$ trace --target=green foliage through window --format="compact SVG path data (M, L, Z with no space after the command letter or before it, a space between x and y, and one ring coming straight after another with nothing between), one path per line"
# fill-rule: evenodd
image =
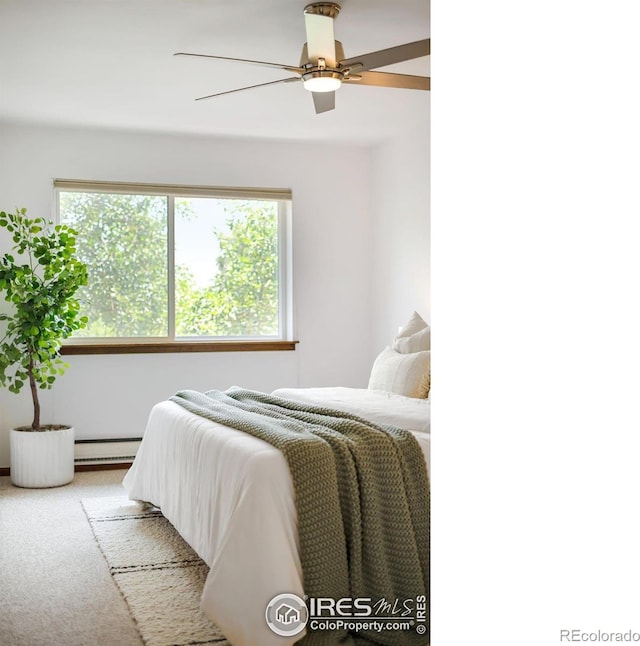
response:
M279 255L283 202L276 200L69 191L59 190L59 219L79 232L77 242L78 256L89 267L89 282L79 293L82 314L87 316L90 324L76 336L106 338L214 338L219 337L278 338L282 335L280 267ZM169 249L168 240L174 240L174 249Z
M168 327L167 199L156 196L69 192L60 194L60 206L61 220L79 232L77 243L79 256L90 269L88 285L79 294L82 304L82 311L88 316L89 324L82 332L83 337L149 337L166 335Z
M180 337L199 336L278 336L278 223L277 202L234 202L225 207L225 229L213 229L212 236L217 244L216 272L209 284L201 287L197 285L192 274L186 266L176 265L176 335Z

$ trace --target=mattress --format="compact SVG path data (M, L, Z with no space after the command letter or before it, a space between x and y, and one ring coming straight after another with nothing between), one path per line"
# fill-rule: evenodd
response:
M277 449L259 439L192 414L171 401L158 403L151 411L144 436L134 462L123 482L130 498L149 502L159 507L164 515L210 568L201 599L202 611L217 624L233 646L286 646L300 639L301 634L288 638L274 635L265 622L265 610L273 597L284 592L304 596L297 533L297 519L292 482L285 459ZM372 421L395 424L413 431L429 466L430 445L429 400L402 401L411 398L363 389L280 389L273 394L356 413Z

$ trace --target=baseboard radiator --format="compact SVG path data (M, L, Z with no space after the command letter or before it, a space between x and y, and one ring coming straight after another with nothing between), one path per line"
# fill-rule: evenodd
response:
M74 459L75 466L90 465L130 463L134 459L142 438L107 438L109 439L89 440L75 440Z

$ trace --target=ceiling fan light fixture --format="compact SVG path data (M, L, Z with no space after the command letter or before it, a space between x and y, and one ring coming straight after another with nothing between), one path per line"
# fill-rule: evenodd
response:
M359 85L420 90L430 90L430 77L372 71L379 68L430 55L430 39L424 39L359 55L352 58L345 58L342 43L334 38L334 21L340 11L340 4L317 1L304 7L305 32L307 39L303 45L298 66L292 65L215 55L181 52L175 55L200 57L245 63L280 69L297 75L199 97L196 101L251 89L277 84L303 81L303 87L311 93L316 114L327 112L335 109L335 92L343 82Z
M306 90L313 92L329 92L334 91L340 88L342 81L343 75L342 73L329 70L318 70L308 72L302 75L303 85Z

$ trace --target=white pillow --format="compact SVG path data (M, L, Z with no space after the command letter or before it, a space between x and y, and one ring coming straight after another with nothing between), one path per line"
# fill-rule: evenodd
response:
M372 390L380 390L417 398L427 398L429 393L430 351L421 351L408 354L399 353L387 346L378 356L373 365L369 381L368 388Z
M392 343L392 349L403 354L407 354L430 350L430 326L422 319L418 313L414 311L408 322L402 327Z

